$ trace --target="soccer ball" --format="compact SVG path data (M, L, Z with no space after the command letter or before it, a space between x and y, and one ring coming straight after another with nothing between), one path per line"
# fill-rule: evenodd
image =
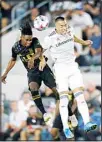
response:
M34 21L34 28L38 30L38 31L42 31L46 29L48 27L49 23L49 21L47 17L42 15L40 15L36 17Z

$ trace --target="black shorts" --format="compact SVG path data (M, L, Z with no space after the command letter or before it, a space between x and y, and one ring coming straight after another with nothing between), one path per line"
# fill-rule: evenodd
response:
M54 87L56 87L56 85L54 75L49 66L47 64L44 69L42 70L44 71L39 71L39 69L37 68L34 70L29 71L27 75L28 77L28 84L32 82L36 82L39 86L40 88L42 81L43 81L45 85L51 89Z
M60 130L60 131L63 130L63 127L61 118L60 113L55 119L53 123L53 128L56 128Z

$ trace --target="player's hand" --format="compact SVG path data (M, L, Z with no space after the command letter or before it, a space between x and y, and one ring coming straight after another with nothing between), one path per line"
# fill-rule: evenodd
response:
M39 66L39 70L42 71L43 71L43 70L46 65L46 63L40 62Z
M84 45L86 46L90 46L94 43L90 40L85 40Z
M28 67L29 69L34 68L34 59L33 61L32 59L28 61Z
M40 62L39 65L39 70L42 71L43 71L43 70L46 65L46 62L44 57Z
M4 73L1 77L1 82L5 84L6 84L6 80L5 80L7 77L6 73L5 75Z

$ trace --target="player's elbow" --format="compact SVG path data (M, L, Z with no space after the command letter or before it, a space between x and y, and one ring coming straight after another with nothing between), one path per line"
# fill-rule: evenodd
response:
M15 58L11 58L11 60L9 62L10 64L15 65L16 61L16 59Z
M12 56L11 61L12 61L16 62L16 58L13 58Z

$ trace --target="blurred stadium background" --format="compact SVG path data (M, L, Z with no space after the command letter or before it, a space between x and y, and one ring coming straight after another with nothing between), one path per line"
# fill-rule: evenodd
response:
M1 9L0 13L1 29L1 57L2 65L1 72L3 73L6 66L11 56L11 49L14 43L19 39L20 35L19 26L26 20L34 20L36 16L41 15L46 15L50 21L49 28L44 31L39 32L33 28L33 33L35 37L36 35L42 44L44 38L54 27L54 18L61 15L67 18L69 24L73 26L75 31L76 35L84 39L90 39L94 42L90 50L88 47L84 47L78 44L75 44L76 61L79 65L82 72L85 85L85 97L89 107L91 119L98 124L98 128L95 132L91 134L86 137L83 131L83 125L82 120L79 114L77 114L77 119L78 117L79 124L75 133L75 140L101 140L101 33L100 29L101 25L101 19L100 0L70 0L72 1L66 0L0 0ZM24 101L27 101L28 104L32 104L31 98L28 90L26 73L27 73L20 60L18 59L16 66L12 69L7 78L7 85L2 84L2 95L1 99L2 99L1 105L4 109L2 117L2 132L6 131L6 127L5 124L10 122L9 121L10 114L13 110L9 107L13 100L17 100L19 105L20 109L24 107L24 110L29 109L28 105L24 106ZM40 93L43 98L43 102L46 109L54 116L55 104L55 99L52 94L49 98L48 96L52 93L43 85L41 86ZM42 135L43 135L45 139L42 138L41 140L51 140L47 138L45 133L42 131ZM50 60L47 62L52 69L52 61ZM44 53L49 57L49 52ZM22 98L22 93L26 91L25 96L24 94ZM49 127L47 131L50 131Z

